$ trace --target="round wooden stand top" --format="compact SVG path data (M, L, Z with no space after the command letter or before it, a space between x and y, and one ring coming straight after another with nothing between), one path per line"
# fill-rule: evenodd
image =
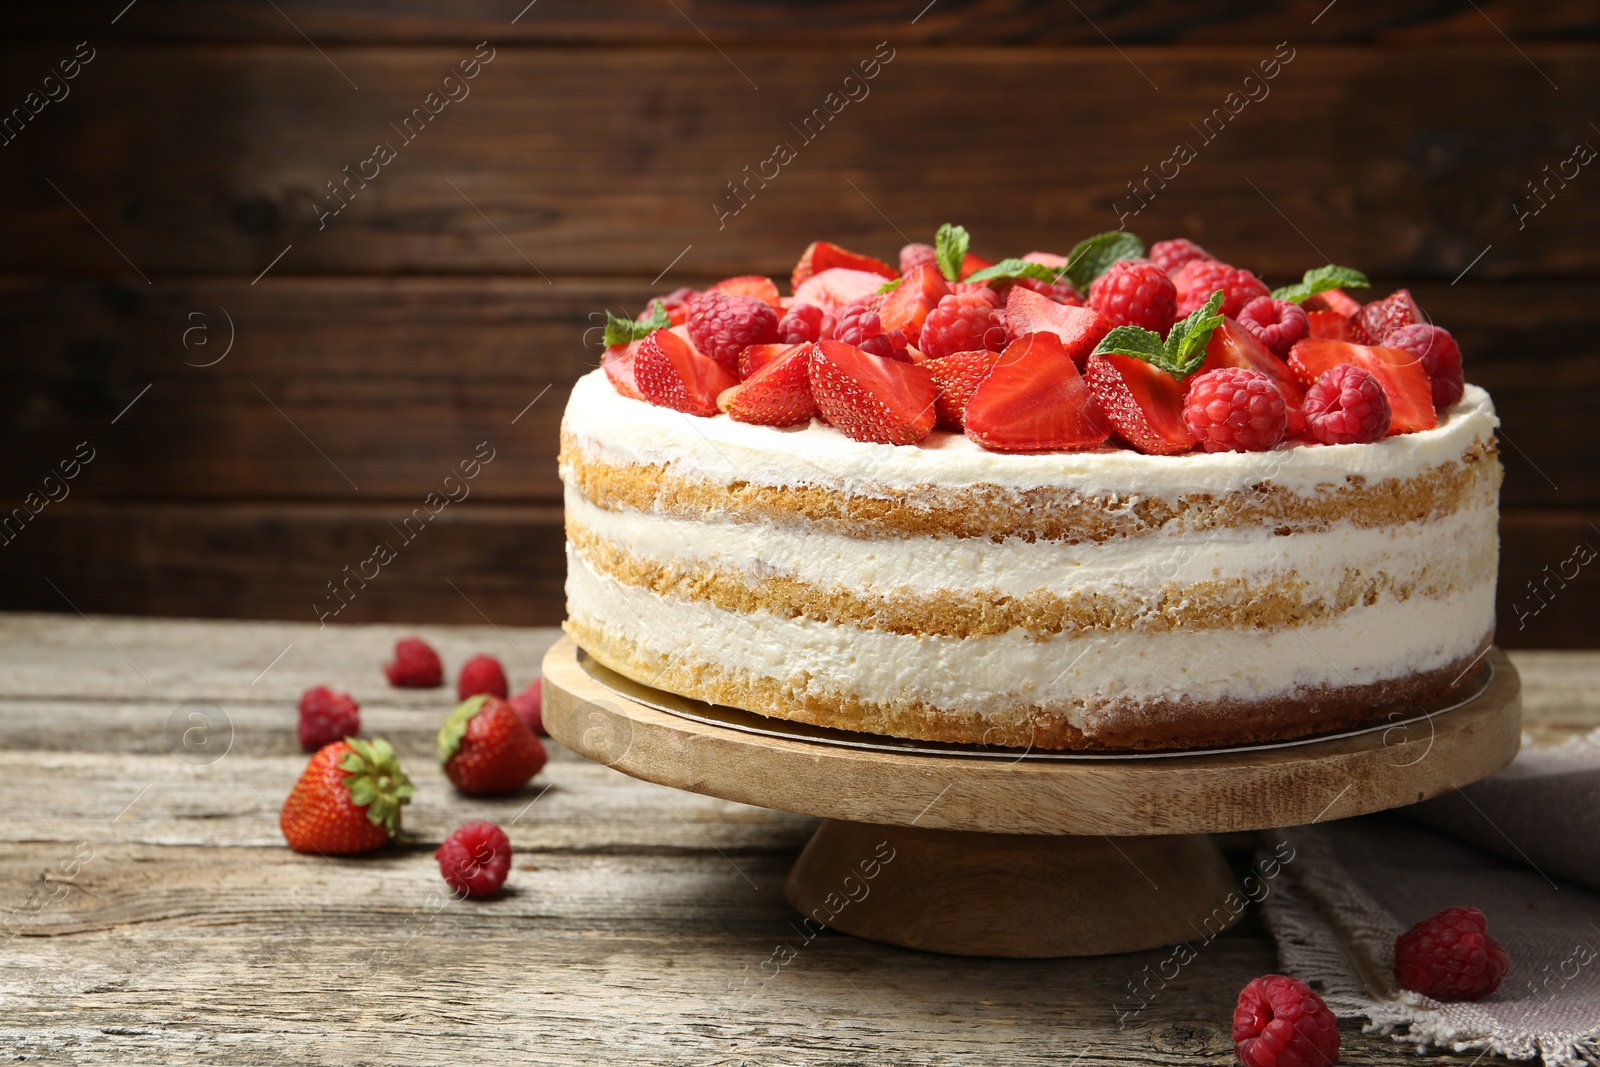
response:
M544 723L554 739L584 755L643 780L758 806L855 822L1007 834L1155 835L1222 832L1300 825L1384 810L1437 796L1491 774L1511 762L1520 744L1520 679L1507 657L1496 648L1489 653L1495 674L1484 692L1460 707L1405 726L1263 750L1183 755L1152 759L1036 760L886 752L770 737L687 719L628 699L594 681L578 662L578 647L569 636L552 647L544 659Z

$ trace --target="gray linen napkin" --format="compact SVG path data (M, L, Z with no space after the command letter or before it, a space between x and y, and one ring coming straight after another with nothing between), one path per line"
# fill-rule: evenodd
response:
M1264 917L1277 942L1282 968L1316 988L1338 1015L1367 1018L1367 1028L1425 1047L1496 1053L1514 1059L1542 1059L1547 1065L1600 1064L1600 896L1574 881L1600 888L1600 736L1554 749L1526 749L1512 767L1455 795L1401 810L1429 828L1392 814L1273 832L1273 842L1287 839L1296 851L1277 892L1263 900ZM1455 904L1477 906L1488 916L1490 933L1507 948L1511 968L1499 991L1479 1002L1444 1003L1398 988L1392 974L1393 939L1419 920Z

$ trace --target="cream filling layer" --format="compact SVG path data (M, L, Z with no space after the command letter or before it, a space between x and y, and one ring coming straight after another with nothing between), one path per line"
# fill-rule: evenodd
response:
M1321 487L1342 487L1351 476L1375 480L1415 477L1444 463L1458 461L1474 442L1487 442L1498 423L1487 393L1473 385L1433 430L1391 437L1373 444L1287 447L1264 453L1193 453L1174 457L1148 456L1126 449L1033 455L1009 455L984 451L964 436L937 431L917 447L859 443L817 420L800 427L776 428L739 423L725 416L702 418L620 396L600 369L577 381L565 411L563 427L589 453L605 463L667 465L678 475L726 485L740 482L776 486L817 486L867 496L893 497L921 487L957 487L983 484L1020 489L1055 487L1097 497L1172 499L1185 494L1238 492L1269 480L1290 491L1309 495Z
M1336 585L1352 567L1372 576L1380 571L1402 586L1449 568L1464 580L1493 579L1497 560L1497 510L1492 495L1474 496L1455 512L1419 523L1370 528L1344 524L1325 530L1276 537L1269 528L1254 526L1079 543L946 537L858 538L817 528L687 520L661 514L600 508L569 486L564 497L569 520L636 556L663 564L691 560L752 576L783 575L823 589L842 588L863 594L926 593L953 590L1021 597L1039 591L1105 592L1143 597L1208 581L1236 578L1262 583L1290 577L1314 589Z
M1438 668L1473 653L1494 624L1493 575L1441 599L1419 598L1356 608L1330 623L1273 631L1084 632L1041 641L1016 633L964 638L903 635L763 612L727 612L705 603L668 599L597 574L568 546L568 613L579 623L652 654L680 659L689 654L724 670L769 678L789 688L799 700L853 695L882 705L915 700L945 709L1012 717L1019 705L1051 708L1082 729L1089 728L1105 706L1128 701L1258 702L1286 696L1301 688L1355 686Z

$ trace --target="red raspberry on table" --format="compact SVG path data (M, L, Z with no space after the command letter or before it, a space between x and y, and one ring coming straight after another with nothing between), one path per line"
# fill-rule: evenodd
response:
M1153 331L1164 336L1176 320L1176 288L1165 272L1154 263L1125 260L1116 262L1090 285L1089 306L1104 315L1115 326L1131 325Z
M1458 402L1464 393L1464 381L1461 352L1451 334L1445 329L1428 324L1412 324L1390 330L1382 337L1382 347L1401 349L1417 356L1431 381L1435 411L1442 411Z
M438 654L424 641L415 637L398 640L394 651L394 660L383 668L390 684L397 687L430 688L440 685L443 677L443 668Z
M1236 1055L1244 1067L1330 1067L1338 1062L1340 1043L1336 1017L1321 998L1302 982L1284 975L1267 975L1251 980L1240 993L1233 1017L1232 1032Z
M870 304L852 304L841 311L836 319L832 339L851 345L876 356L910 362L906 352L907 340L904 332L898 329L887 331L883 329L878 310Z
M360 730L359 704L347 694L334 691L325 686L318 686L304 691L299 703L298 741L304 751L315 751L327 745L358 734Z
M1269 377L1259 371L1242 368L1225 367L1201 374L1192 381L1184 402L1183 417L1200 446L1207 452L1229 451L1248 452L1270 450L1283 439L1287 431L1287 406Z
M1302 408L1308 436L1324 444L1371 443L1387 436L1391 422L1391 408L1386 394L1375 376L1352 362L1335 366L1322 373L1307 391Z
M938 270L937 253L935 247L929 244L913 242L907 244L901 248L898 258L900 273L906 275L919 266L925 264L932 265Z
M739 352L748 345L774 343L779 340L779 321L776 311L767 303L757 298L714 292L706 292L695 298L690 308L687 322L690 341L700 353L722 364L730 370L736 367Z
M1293 302L1276 300L1265 296L1255 298L1241 308L1235 319L1259 340L1269 350L1281 359L1285 359L1291 346L1309 333L1309 319L1303 308Z
M542 694L541 679L535 678L523 691L510 698L509 702L513 710L527 725L536 736L549 736L542 723Z
M833 318L821 308L813 304L795 304L783 316L778 325L779 344L794 344L815 341L833 334Z
M495 657L479 655L468 660L463 666L458 676L457 691L459 700L464 700L472 696L484 694L505 698L508 692L508 684L502 664Z
M509 872L512 852L509 840L504 832L495 824L480 821L463 824L446 839L435 853L443 878L455 893L468 898L484 898L494 896L503 885Z
M1257 298L1270 295L1268 288L1252 272L1213 260L1192 260L1179 269L1172 277L1177 293L1177 317L1183 317L1206 304L1215 290L1224 290L1224 300L1219 313L1235 318L1246 304Z
M1170 276L1187 263L1196 260L1214 261L1215 257L1195 243L1186 239L1174 239L1155 243L1150 250L1149 259Z
M1419 923L1396 939L1394 969L1396 980L1403 988L1443 1001L1478 1000L1494 992L1500 985L1509 968L1508 955L1502 946L1487 934L1487 919L1481 911L1472 907L1457 906L1449 908Z
M936 358L958 352L985 350L1001 351L1006 347L1007 339L1003 314L991 303L992 291L984 288L983 292L957 292L942 298L938 306L927 314L919 339L919 348L927 358Z

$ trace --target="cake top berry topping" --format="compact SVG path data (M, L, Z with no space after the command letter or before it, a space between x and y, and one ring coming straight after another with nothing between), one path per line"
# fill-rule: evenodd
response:
M1447 330L1429 323L1406 289L1363 304L1349 292L1371 287L1362 272L1333 264L1308 269L1300 280L1271 290L1260 277L1180 237L1147 247L1133 234L1117 230L1086 238L1064 255L1041 250L993 261L973 252L967 229L947 222L929 243L909 243L899 250L898 265L821 240L808 245L791 273L788 297L770 277L741 274L699 291L681 288L655 299L633 320L607 314L603 367L620 395L698 416L780 427L817 420L858 441L914 447L938 429L964 433L985 450L1046 452L1115 447L1168 457L1219 449L1245 451L1361 444L1430 428L1464 393L1460 348Z

